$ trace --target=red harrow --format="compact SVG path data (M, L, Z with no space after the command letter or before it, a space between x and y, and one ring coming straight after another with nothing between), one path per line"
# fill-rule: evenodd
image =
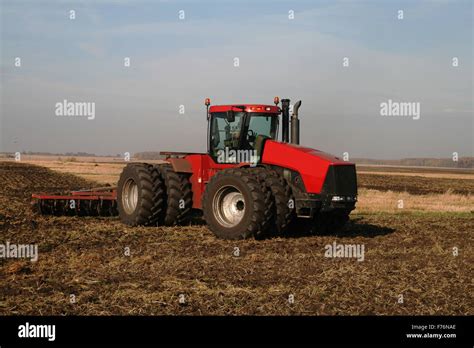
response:
M86 190L73 191L64 193L50 194L42 193L36 194L32 194L32 207L34 211L44 215L53 215L58 216L65 215L70 216L74 215L83 216L114 216L118 215L117 204L117 196L116 187L100 187Z

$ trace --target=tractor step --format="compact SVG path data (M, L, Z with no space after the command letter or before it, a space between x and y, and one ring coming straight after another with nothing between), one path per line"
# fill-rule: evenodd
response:
M114 216L118 215L117 204L117 196L116 187L112 187L108 186L76 191L72 191L61 193L36 193L32 194L32 207L33 211L43 215L51 215L60 216L64 215L71 216L75 215L82 216Z

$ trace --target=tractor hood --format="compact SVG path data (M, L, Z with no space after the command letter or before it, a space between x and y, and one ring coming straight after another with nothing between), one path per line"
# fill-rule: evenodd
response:
M354 164L343 160L330 154L314 149L293 144L279 142L272 140L266 140L261 163L279 166L285 168L298 172L302 178L306 189L308 193L321 193L326 176L330 166L350 166L354 167Z

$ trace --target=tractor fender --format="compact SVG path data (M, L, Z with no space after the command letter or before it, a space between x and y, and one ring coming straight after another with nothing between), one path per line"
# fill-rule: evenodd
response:
M166 160L171 164L174 171L174 172L179 173L187 173L192 174L193 172L191 162L184 158L170 158Z

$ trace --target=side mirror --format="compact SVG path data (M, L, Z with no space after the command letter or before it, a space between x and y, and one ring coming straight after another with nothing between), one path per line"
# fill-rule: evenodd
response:
M235 115L233 110L229 110L228 112L227 110L226 116L226 120L230 123L234 122L235 120Z

